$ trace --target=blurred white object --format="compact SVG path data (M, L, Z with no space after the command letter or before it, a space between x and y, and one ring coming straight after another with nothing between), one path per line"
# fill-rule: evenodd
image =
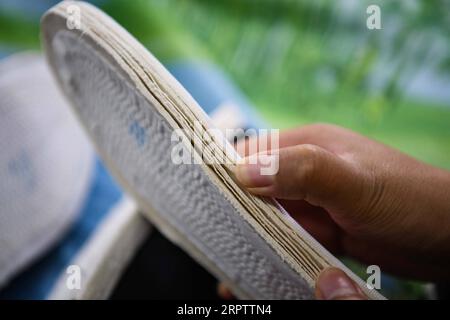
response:
M63 272L56 283L47 299L60 300L69 300L104 299L108 298L125 268L128 264L136 251L150 232L150 225L142 215L137 211L136 204L129 198L125 196L112 208L110 212L98 227L95 233L86 244L74 258L70 263L80 268L82 277L80 290L72 290L67 285L70 274Z
M4 285L15 275L56 242L76 217L87 193L94 164L94 156L91 146L68 107L66 102L56 85L44 59L40 56L32 54L20 54L0 61L0 287Z

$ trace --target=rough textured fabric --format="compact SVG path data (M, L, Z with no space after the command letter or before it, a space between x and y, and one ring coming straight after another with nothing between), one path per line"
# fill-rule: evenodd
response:
M172 129L158 113L119 73L114 67L98 56L89 45L69 32L61 31L54 40L57 48L65 47L60 66L70 76L66 84L68 89L75 93L73 97L81 117L99 146L106 152L125 179L131 183L135 192L165 217L165 221L173 226L209 259L252 297L257 298L311 298L309 286L276 256L268 246L245 222L198 165L176 165L172 163L170 151L174 145L171 139Z

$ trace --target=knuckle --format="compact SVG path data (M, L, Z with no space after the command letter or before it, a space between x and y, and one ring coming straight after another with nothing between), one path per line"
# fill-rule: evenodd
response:
M301 181L306 184L310 183L314 179L315 175L320 169L322 156L323 156L323 150L319 147L314 145L306 144L299 146L297 151L298 153L297 161L298 161L296 166L298 170L297 172Z
M324 150L317 146L308 144L298 145L284 150L280 155L279 161L280 167L275 179L275 188L277 192L289 198L301 198L303 199L308 196L308 191L314 186L321 169Z
M385 221L387 217L391 216L386 212L387 204L391 204L391 201L388 201L389 197L386 197L386 180L384 176L377 173L372 170L370 170L367 176L364 181L366 187L362 189L366 190L361 198L365 200L364 203L365 208L369 208L371 215L364 214L364 216L360 211L360 215L362 215L367 219L369 219L368 223L374 224L377 222L382 222L382 225L387 226L389 222ZM365 211L367 214L367 209Z

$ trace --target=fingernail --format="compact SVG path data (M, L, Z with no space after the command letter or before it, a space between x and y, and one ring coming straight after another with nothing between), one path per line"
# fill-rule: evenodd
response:
M326 300L336 300L359 299L364 299L364 297L357 288L357 285L341 270L337 268L328 268L323 271L319 276L317 283L316 288L319 292L319 298Z
M237 179L243 186L250 188L255 188L266 187L272 185L274 181L274 175L262 175L262 168L261 164L257 162L254 158L250 157L242 160L236 167L234 172Z

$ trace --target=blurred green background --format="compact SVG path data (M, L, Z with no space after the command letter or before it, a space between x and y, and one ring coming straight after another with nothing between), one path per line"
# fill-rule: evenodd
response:
M111 15L135 36L164 63L180 60L209 60L224 69L248 97L271 127L285 128L313 122L331 122L350 128L398 148L429 163L450 169L450 1L443 0L409 1L321 0L182 0L98 0L93 2ZM57 1L26 1L0 0L0 53L5 55L12 52L39 48L39 15ZM369 30L366 26L366 9L369 4L377 4L381 7L382 30ZM423 296L423 289L414 282L401 282L400 289L389 292L391 297L408 297L417 298Z

